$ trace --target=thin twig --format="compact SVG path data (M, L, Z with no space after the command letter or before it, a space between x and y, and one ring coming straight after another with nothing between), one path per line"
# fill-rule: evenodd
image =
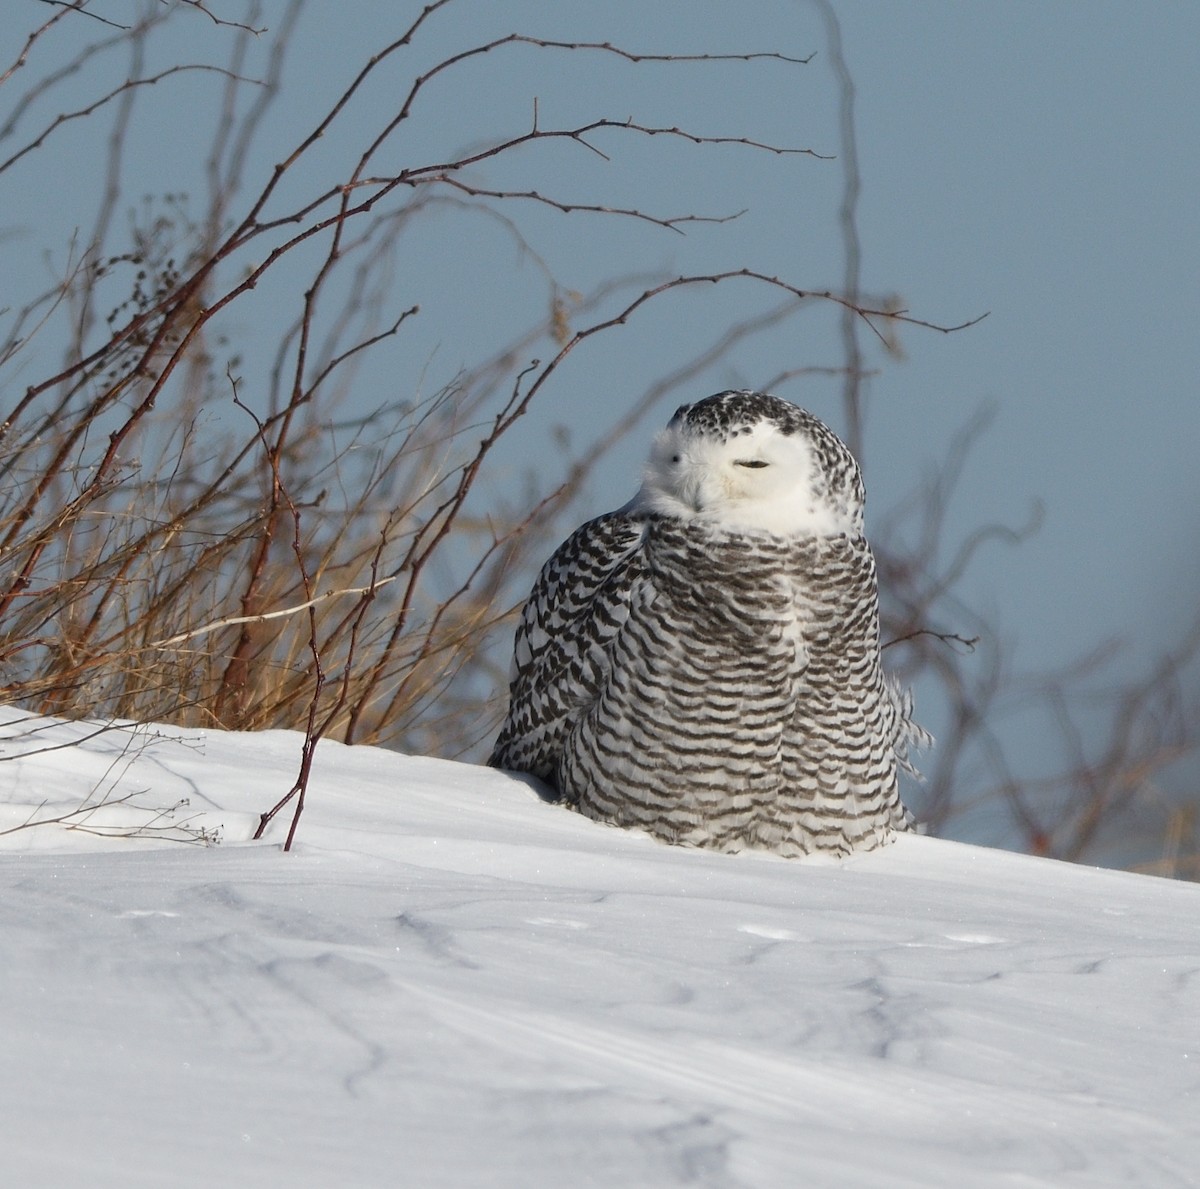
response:
M380 578L365 586L328 591L297 604L270 612L251 615L230 616L163 639L147 642L146 648L169 648L187 641L202 637L230 626L263 622L289 617L333 599L374 593L379 589L397 580L397 575Z

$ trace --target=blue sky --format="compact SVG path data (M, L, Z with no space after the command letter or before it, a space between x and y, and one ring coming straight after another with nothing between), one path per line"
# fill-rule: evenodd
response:
M863 289L900 295L914 316L949 325L989 312L982 324L950 336L908 327L900 360L862 339L873 374L865 458L870 517L880 517L934 469L957 431L986 405L996 414L971 455L947 523L951 541L988 522L1023 523L1037 505L1045 511L1040 532L1019 546L987 549L962 581L961 596L990 615L1018 671L1065 664L1109 638L1126 644L1111 677L1140 675L1195 617L1200 587L1200 399L1200 234L1200 7L1193 4L1008 0L1002 4L849 0L835 5L856 93ZM336 177L390 113L416 64L514 30L549 37L610 40L635 50L703 52L770 50L813 59L807 66L707 64L633 68L601 54L559 54L512 46L430 86L413 119L382 152L379 165L429 159L527 128L536 96L542 127L608 115L839 154L836 82L820 13L812 3L620 2L602 6L463 0L437 12L408 56L399 56L328 136L313 176ZM533 207L507 208L564 289L585 292L607 276L754 266L817 290L840 283L839 162L716 146L700 151L608 133L595 136L609 160L567 143L479 172L474 179L662 212L746 213L732 225L691 227L685 235ZM361 371L362 407L372 407L404 385L434 387L544 313L548 289L541 267L492 221L447 210L433 213L396 250L396 303L422 302L420 323ZM732 323L774 304L766 294L733 284L664 301L625 328L570 357L491 479L500 491L555 445L554 426L564 427L577 448L602 435L655 379L680 366ZM298 27L281 100L268 116L248 181L259 184L372 51L394 36L418 6L386 0L310 4ZM78 125L60 136L78 164L73 177L48 152L1 176L6 274L15 293L36 290L61 252L101 161L96 133ZM202 188L201 154L219 111L211 78L188 75L157 86L129 159L129 195ZM838 366L842 356L835 311L814 308L741 345L679 396L760 383L788 368ZM636 485L646 439L678 400L674 394L597 467L578 507L578 519L623 503ZM295 304L286 272L239 307L234 329L252 337ZM814 374L777 389L839 427L838 381ZM160 65L206 50L214 33L201 16L154 48ZM2 34L5 63L18 51L24 26ZM93 10L126 20L134 5L95 2ZM29 76L57 58L49 45L24 68ZM268 0L264 22L279 18L284 4Z

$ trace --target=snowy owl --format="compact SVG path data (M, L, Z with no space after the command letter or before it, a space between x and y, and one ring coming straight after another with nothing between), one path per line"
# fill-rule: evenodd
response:
M582 525L551 557L537 579L516 632L509 709L489 764L535 775L550 784L564 803L595 819L649 832L666 842L731 851L754 847L790 856L819 852L837 855L876 848L913 824L898 795L897 768L908 767L907 747L929 739L911 720L909 699L881 670L875 564L863 532L864 489L858 464L838 437L813 415L776 396L731 390L680 408L653 444L642 488L627 506Z

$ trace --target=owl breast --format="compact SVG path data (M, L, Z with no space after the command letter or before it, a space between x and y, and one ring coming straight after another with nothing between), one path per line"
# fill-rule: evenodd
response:
M759 534L726 534L693 524L664 520L650 525L644 544L647 574L633 586L627 623L615 644L609 681L572 731L559 764L557 784L565 800L586 814L624 826L644 828L667 841L731 850L764 845L800 854L786 829L789 782L796 785L811 767L805 754L817 742L808 723L838 701L837 682L865 660L838 647L845 627L854 624L863 610L852 586L873 578L869 566L854 565L852 546L845 538L782 541Z

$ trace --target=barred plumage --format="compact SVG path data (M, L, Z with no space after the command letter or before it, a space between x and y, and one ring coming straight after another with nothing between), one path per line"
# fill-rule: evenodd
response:
M751 846L791 855L873 849L912 824L897 794L897 766L908 767L906 747L929 739L911 720L909 699L881 671L874 561L862 531L863 488L857 464L838 438L816 418L779 397L730 391L681 408L656 440L642 489L628 506L583 525L552 555L529 597L516 636L508 715L489 763L534 774L552 785L565 802L593 818L648 831L668 842L734 851Z

